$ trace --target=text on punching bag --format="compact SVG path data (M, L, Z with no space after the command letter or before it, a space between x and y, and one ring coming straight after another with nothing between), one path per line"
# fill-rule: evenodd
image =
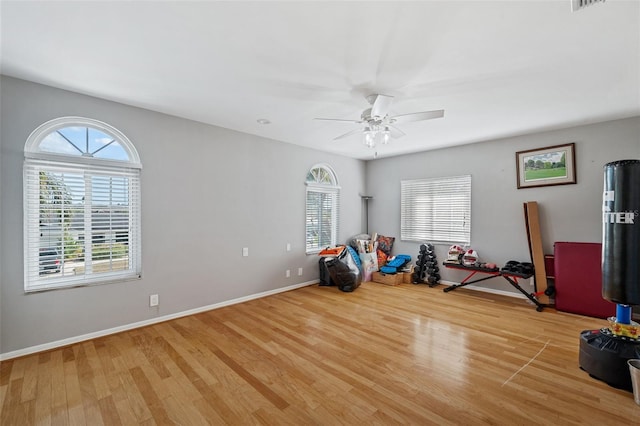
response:
M626 224L635 224L635 217L639 215L637 211L615 212L610 212L610 206L606 203L615 201L615 191L604 191L603 196L603 223Z

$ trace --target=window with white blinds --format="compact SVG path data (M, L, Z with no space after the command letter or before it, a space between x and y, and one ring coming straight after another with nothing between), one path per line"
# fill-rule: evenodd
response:
M306 254L316 253L328 246L332 246L336 244L338 231L338 222L339 200L340 191L335 174L329 166L325 165L316 165L310 169L307 175L306 182Z
M29 292L139 278L141 271L140 194L140 162L134 147L121 133L107 125L93 120L76 117L69 117L45 123L33 132L25 146L24 185L25 291Z
M470 244L471 222L471 175L449 177L401 181L401 239L407 241L427 241L435 243L447 243Z

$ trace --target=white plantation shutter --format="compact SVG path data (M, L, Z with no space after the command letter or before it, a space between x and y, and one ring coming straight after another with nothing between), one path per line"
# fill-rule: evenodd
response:
M31 291L88 284L102 281L134 278L140 275L140 245L136 243L139 239L140 229L140 213L139 209L140 189L139 169L124 170L94 167L89 170L72 164L63 164L52 165L45 161L27 160L24 167L26 224L25 229L25 291ZM59 274L48 274L41 265L58 260L61 269ZM50 254L43 258L41 252L57 251L58 256Z
M429 179L409 180L401 181L401 239L408 241L427 241L435 243L447 243L470 244L471 218L471 175Z
M139 278L141 273L140 167L135 150L128 140L114 139L104 123L98 130L87 126L89 119L74 118L71 123L58 119L52 128L39 129L32 134L25 150L24 177L24 241L25 291L29 292ZM73 145L73 155L64 156L68 145Z
M325 247L335 245L337 240L337 233L339 194L336 190L325 190L318 188L308 188L306 200L306 233L307 237L306 248L307 253L321 250Z
M318 165L311 169L307 176L306 203L306 218L305 222L306 230L306 253L316 253L328 246L336 245L338 232L339 190L334 173L327 165Z

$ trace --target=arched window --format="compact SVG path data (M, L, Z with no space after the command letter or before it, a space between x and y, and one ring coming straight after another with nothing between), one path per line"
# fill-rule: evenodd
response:
M140 195L140 159L132 143L118 130L100 121L79 117L63 117L45 123L32 132L25 145L24 179L25 291L29 292L139 278L141 271Z
M309 171L306 178L306 254L316 253L328 246L336 245L338 230L338 218L340 189L335 173L327 164L319 164L312 167Z

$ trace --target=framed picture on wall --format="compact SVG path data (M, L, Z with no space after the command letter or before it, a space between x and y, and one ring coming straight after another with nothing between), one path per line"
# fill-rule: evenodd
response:
M516 152L517 180L517 185L518 189L536 187L571 184L576 184L575 151L575 143L553 146L523 151Z

